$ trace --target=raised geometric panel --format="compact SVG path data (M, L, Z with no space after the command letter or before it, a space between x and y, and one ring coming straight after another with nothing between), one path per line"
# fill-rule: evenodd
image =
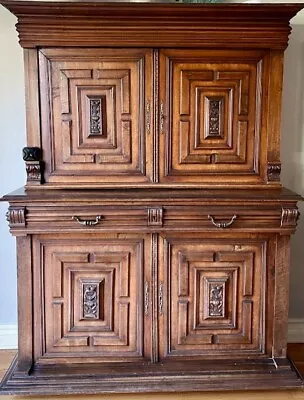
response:
M253 53L243 54L242 62L237 53L228 57L222 52L211 52L195 50L183 52L176 50L162 50L161 55L161 78L168 81L166 96L168 103L166 113L168 121L166 135L162 176L162 181L179 182L183 181L204 183L210 181L210 175L220 175L222 181L246 181L250 183L262 182L264 177L260 176L261 172L261 165L265 164L265 153L260 149L261 135L261 104L262 54Z
M265 338L265 328L262 318L265 307L263 295L264 279L264 272L265 242L244 242L232 244L233 240L226 241L201 239L181 239L175 238L166 240L167 255L165 267L169 272L167 285L171 296L168 307L168 317L165 323L169 336L164 353L164 357L170 357L181 356L187 353L200 357L209 354L229 356L237 351L242 354L263 354Z
M145 155L146 149L144 120L142 115L145 99L145 66L149 64L150 53L138 50L120 54L118 50L86 50L84 55L79 51L70 51L70 57L56 49L40 51L41 83L43 87L48 78L51 88L49 98L43 97L45 92L42 87L43 125L42 136L44 151L46 158L46 182L72 182L77 178L79 182L92 182L93 175L95 184L109 182L124 183L129 180L136 182L147 182Z
M113 359L121 354L125 357L141 358L143 353L141 334L143 325L143 307L140 301L143 291L142 275L143 271L142 259L143 243L142 239L99 239L75 240L65 243L58 243L54 240L40 243L40 252L44 255L43 280L50 283L46 286L43 300L45 347L43 351L43 358L66 354L70 357L84 357L88 354L98 357Z

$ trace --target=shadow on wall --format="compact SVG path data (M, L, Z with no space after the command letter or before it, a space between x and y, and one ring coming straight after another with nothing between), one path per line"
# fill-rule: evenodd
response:
M294 25L290 38L288 50L286 50L284 79L283 98L282 135L281 150L282 172L282 185L300 194L304 197L304 25ZM301 215L296 234L292 236L291 257L290 307L290 318L304 318L304 292L303 288L304 278L304 269L302 264L304 259L304 202L298 204Z

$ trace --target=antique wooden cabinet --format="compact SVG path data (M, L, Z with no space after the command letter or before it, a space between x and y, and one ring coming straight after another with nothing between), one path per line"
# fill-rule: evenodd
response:
M19 353L1 384L1 393L30 394L223 390L300 387L302 382L286 356L290 235L296 230L299 196L280 186L280 126L283 55L290 31L289 20L301 7L297 5L226 5L83 2L2 1L18 18L17 28L25 60L27 121L27 147L23 151L27 174L26 186L2 198L10 203L7 216L11 232L17 239L18 276Z

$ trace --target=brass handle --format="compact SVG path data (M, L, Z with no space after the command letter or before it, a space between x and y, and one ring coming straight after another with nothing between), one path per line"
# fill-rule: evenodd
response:
M150 134L151 130L151 105L149 101L147 101L146 106L146 130L147 134Z
M162 101L160 104L160 114L159 119L160 117L159 124L160 134L163 134L164 132L165 117L164 110L164 104Z
M102 216L98 215L100 216L96 216L95 220L82 220L77 216L73 216L72 219L76 221L80 224L86 226L92 226L96 225L101 221L102 217Z
M149 284L146 280L144 290L144 309L145 315L148 315L149 313Z
M235 220L238 217L235 215L234 214L229 222L216 222L214 218L210 215L208 215L208 219L211 220L212 224L218 228L226 228L232 225L232 224Z
M163 313L163 282L160 282L159 285L159 314L162 315Z

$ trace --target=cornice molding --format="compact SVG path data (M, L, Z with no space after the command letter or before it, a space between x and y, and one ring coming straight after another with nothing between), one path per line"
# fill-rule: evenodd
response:
M290 31L289 20L304 6L293 4L289 5L283 4L228 4L224 5L220 4L183 4L83 2L56 2L0 0L2 5L9 9L18 19L17 27L21 46L28 48L50 46L109 46L113 47L124 46L161 47L183 46L192 47L211 47L220 46L224 47L249 48L256 47L256 42L262 48L285 49Z

